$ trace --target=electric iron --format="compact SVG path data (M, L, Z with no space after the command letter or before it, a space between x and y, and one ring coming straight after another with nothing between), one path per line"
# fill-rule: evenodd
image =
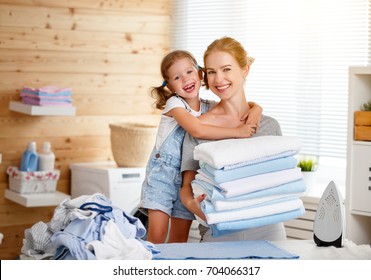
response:
M341 194L339 190L333 181L331 181L326 188L320 200L317 211L315 217L313 230L314 234L314 240L317 246L328 246L343 247L345 238L345 216L344 201Z

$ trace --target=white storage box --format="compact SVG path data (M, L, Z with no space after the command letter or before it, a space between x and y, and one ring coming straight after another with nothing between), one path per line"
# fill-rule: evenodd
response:
M57 182L60 176L60 170L48 171L24 172L19 170L17 167L11 166L7 168L7 173L9 176L9 189L10 189L19 193L36 193L55 192L56 190Z
M75 163L70 165L71 173L71 198L75 198L84 195L90 195L96 193L102 193L110 199L114 205L122 209L128 213L134 215L138 209L141 195L142 186L145 176L145 167L135 168L128 168L118 167L115 162L95 162L93 163Z

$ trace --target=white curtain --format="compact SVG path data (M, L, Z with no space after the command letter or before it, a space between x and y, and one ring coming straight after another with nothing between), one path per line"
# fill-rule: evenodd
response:
M304 143L301 153L333 158L346 158L346 150L348 86L348 67L355 65L367 65L370 59L369 44L369 0L234 0L230 1L212 0L173 1L172 49L187 49L195 55L200 65L203 65L202 56L207 46L215 39L224 36L234 37L242 43L251 56L255 57L246 85L247 98L262 105L266 114L276 118L280 123L284 135L299 135ZM202 97L214 98L212 93L204 92Z

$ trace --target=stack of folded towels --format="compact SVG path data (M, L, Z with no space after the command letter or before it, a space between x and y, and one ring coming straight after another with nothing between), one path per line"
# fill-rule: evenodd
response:
M301 171L297 166L297 160L294 156L301 149L301 142L298 137L284 136L262 136L245 139L231 139L204 143L197 146L194 151L194 158L200 162L200 168L192 185L195 194L206 193L206 199L200 204L207 220L207 224L211 227L213 238L241 230L263 226L298 218L306 212L300 196L305 192L306 188Z
M22 103L31 105L48 106L72 106L72 90L69 88L59 88L55 86L47 86L43 87L37 88L26 87L22 87L20 95L22 99Z

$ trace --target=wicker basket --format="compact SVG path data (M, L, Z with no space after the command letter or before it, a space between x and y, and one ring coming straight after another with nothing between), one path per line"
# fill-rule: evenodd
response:
M109 125L111 132L111 147L114 159L116 163L119 167L145 167L154 146L158 127L157 126L134 123L117 123Z
M19 170L18 167L12 166L7 167L7 173L9 176L9 189L19 193L37 193L56 192L57 182L60 176L60 170L49 171L45 171L25 172Z

